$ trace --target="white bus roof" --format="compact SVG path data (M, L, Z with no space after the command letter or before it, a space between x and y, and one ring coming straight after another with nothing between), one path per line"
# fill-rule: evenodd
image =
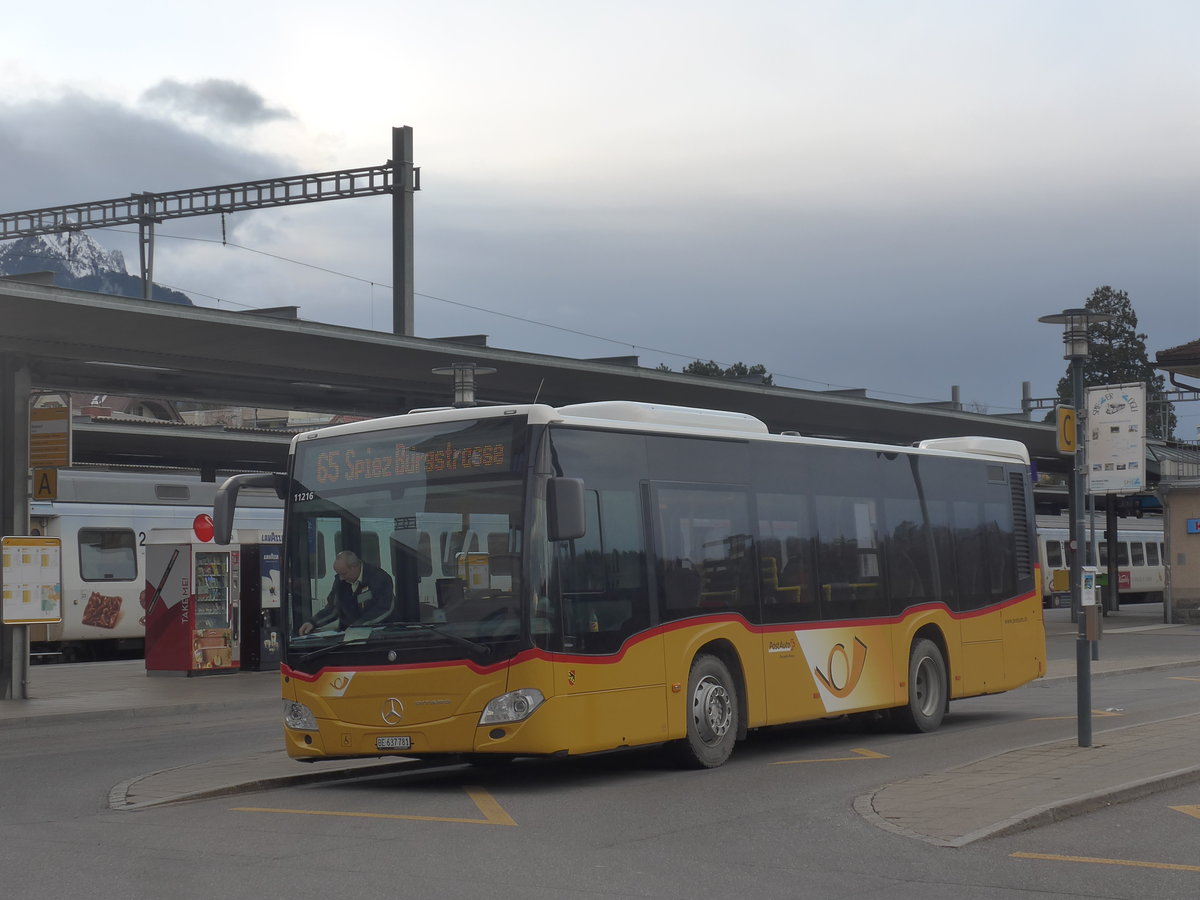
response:
M567 418L599 419L626 423L635 422L650 425L665 425L747 433L768 434L770 429L760 420L747 414L725 411L628 401L600 401L567 405L556 409L560 415Z
M467 418L487 418L523 415L533 424L567 423L595 427L610 424L642 430L661 429L686 433L723 433L776 438L823 445L853 445L897 452L913 449L908 447L822 438L808 438L793 434L771 435L767 425L756 417L738 412L619 400L572 404L557 408L542 404L521 404L463 408L419 409L403 415L328 427L297 435L294 443L310 439L354 434L394 427L430 424ZM1030 465L1028 449L1018 441L978 436L927 439L916 446L918 450L991 457Z
M1005 457L1017 460L1028 466L1030 462L1028 450L1025 445L1017 441L979 436L965 436L921 441L918 446L922 449L942 450Z

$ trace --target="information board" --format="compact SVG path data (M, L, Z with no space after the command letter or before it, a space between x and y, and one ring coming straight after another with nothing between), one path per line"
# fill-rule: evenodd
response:
M1145 402L1146 392L1145 383L1136 383L1088 388L1087 393L1087 493L1092 494L1132 494L1145 490Z
M61 542L59 538L6 536L2 538L3 569L0 576L3 592L3 622L7 625L61 622Z
M47 407L30 410L30 465L35 468L52 467L68 467L71 463L71 410L66 407Z

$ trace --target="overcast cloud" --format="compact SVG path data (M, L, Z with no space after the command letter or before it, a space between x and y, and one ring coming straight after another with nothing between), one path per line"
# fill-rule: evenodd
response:
M282 109L268 107L261 96L245 85L225 79L212 78L188 84L168 77L143 93L142 99L152 104L160 105L172 111L214 122L240 126L256 125L276 120L293 118L292 114Z
M119 0L48 33L35 9L5 19L12 40L0 70L8 89L0 109L0 166L17 174L0 184L0 207L11 210L383 163L391 154L390 127L412 125L423 190L416 197L416 328L421 337L487 332L493 346L574 356L640 355L643 364L681 368L692 358L763 363L784 387L866 387L876 398L944 400L958 384L964 401L997 412L1016 412L1025 380L1036 397L1050 397L1065 369L1059 332L1036 318L1078 304L1102 284L1128 291L1152 352L1199 338L1200 70L1192 44L1200 19L1193 3L1055 2L749 2L733 11L726 4L614 2L593 10L546 2L413 4L350 1L336 21L301 1L281 21L268 7L212 0L201 14L164 12L152 23L135 15L137 4ZM235 308L297 304L306 319L391 330L390 200L381 197L162 223L155 276L203 304ZM96 69L104 32L147 51ZM93 232L96 239L138 258L129 233ZM1176 408L1188 437L1200 417L1194 402Z

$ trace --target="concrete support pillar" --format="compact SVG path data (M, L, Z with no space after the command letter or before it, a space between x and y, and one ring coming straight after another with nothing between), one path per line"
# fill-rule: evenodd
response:
M31 377L28 361L9 353L0 353L0 536L27 535L29 527L28 475L29 471L29 411L31 391ZM28 627L0 625L0 699L27 699L29 652ZM3 577L0 571L0 586Z

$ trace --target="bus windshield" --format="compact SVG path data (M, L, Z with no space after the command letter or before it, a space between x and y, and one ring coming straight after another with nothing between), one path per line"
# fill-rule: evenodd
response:
M298 442L287 524L288 599L286 613L289 664L348 653L359 663L379 652L402 650L405 659L468 657L473 649L486 655L497 642L518 640L521 632L520 582L526 457L523 419L509 417L326 436Z

